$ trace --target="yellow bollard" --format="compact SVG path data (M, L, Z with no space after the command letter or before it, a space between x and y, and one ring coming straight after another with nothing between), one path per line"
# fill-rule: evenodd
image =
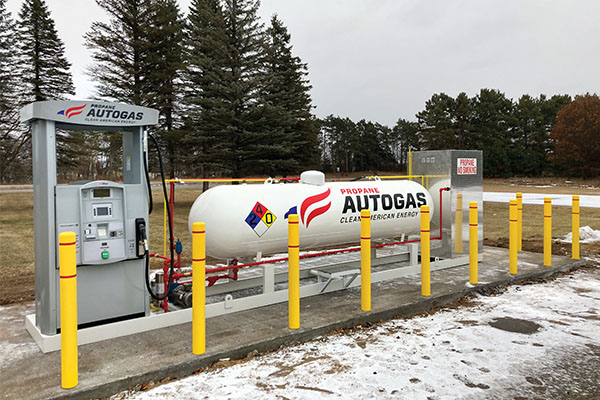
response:
M544 262L544 266L551 266L552 244L552 214L551 197L544 197L544 241L543 246L544 256L543 254Z
M422 296L431 296L430 283L430 223L429 212L430 214L429 206L425 205L420 207L421 219L421 290Z
M288 216L288 303L289 325L289 329L300 329L300 315L299 276L299 218L297 214L292 214Z
M455 230L455 234L454 253L463 253L463 240L462 235L463 213L463 196L461 193L457 193L456 204L456 209Z
M516 199L511 199L509 205L509 273L512 275L516 275L518 271L517 267L518 237L518 205Z
M361 311L371 311L371 220L370 211L364 208L361 212Z
M61 387L64 389L72 388L78 385L78 358L77 335L77 299L76 256L76 236L74 232L64 232L59 234L59 263L60 285L60 311L61 343Z
M470 202L469 205L469 275L469 283L473 285L478 284L478 206L477 202Z
M573 195L572 198L572 259L580 259L579 233L580 217L580 210L579 195Z
M205 234L205 223L201 222L194 222L192 228L192 324L192 346L193 354L199 355L205 353L205 343L206 339L205 322L205 273L206 257Z
M518 237L517 241L518 245L517 251L522 251L522 231L523 213L523 209L522 194L523 193L520 192L516 193L517 204L517 208L518 230Z

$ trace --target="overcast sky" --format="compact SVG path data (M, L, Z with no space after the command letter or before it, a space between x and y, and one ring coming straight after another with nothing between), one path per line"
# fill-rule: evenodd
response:
M523 94L581 94L600 90L600 0L571 0L567 1L500 0L496 1L466 0L461 1L439 0L263 0L260 14L266 24L273 13L277 13L290 30L295 53L308 63L315 113L321 117L331 114L375 121L392 126L398 118L414 120L415 113L423 109L425 102L432 94L442 92L454 96L463 91L473 97L482 87L501 89L509 98L517 98ZM82 37L94 20L107 20L106 16L94 0L46 0L60 36L66 44L66 55L73 65L72 71L78 99L85 99L93 93L94 85L84 73L91 62L90 53L84 46ZM8 8L16 18L22 0L8 0ZM187 12L191 0L178 0L182 10Z

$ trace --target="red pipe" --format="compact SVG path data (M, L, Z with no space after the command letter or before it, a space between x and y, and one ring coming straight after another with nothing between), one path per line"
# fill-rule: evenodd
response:
M442 192L445 191L450 191L450 187L444 187L439 189L439 197L440 203L439 201L440 206L439 215L440 213L439 222L439 227L440 225L439 232L439 237L435 237L430 239L431 240L441 240L443 235L442 234L442 224L443 220L442 215L442 208L443 210L442 203Z
M173 241L174 243L172 232L173 232L174 222L174 191L175 189L174 182L169 182L170 188L169 199L169 203L171 218L170 225L170 244L174 246Z

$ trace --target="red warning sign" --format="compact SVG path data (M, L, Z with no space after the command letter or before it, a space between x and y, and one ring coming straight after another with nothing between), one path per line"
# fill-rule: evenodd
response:
M457 158L457 175L477 175L477 158Z

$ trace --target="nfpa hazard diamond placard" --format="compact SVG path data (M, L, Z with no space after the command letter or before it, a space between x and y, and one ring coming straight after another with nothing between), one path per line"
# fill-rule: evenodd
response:
M269 229L276 220L276 216L266 207L259 202L256 203L252 210L248 215L245 221L253 230L256 234L260 237Z

